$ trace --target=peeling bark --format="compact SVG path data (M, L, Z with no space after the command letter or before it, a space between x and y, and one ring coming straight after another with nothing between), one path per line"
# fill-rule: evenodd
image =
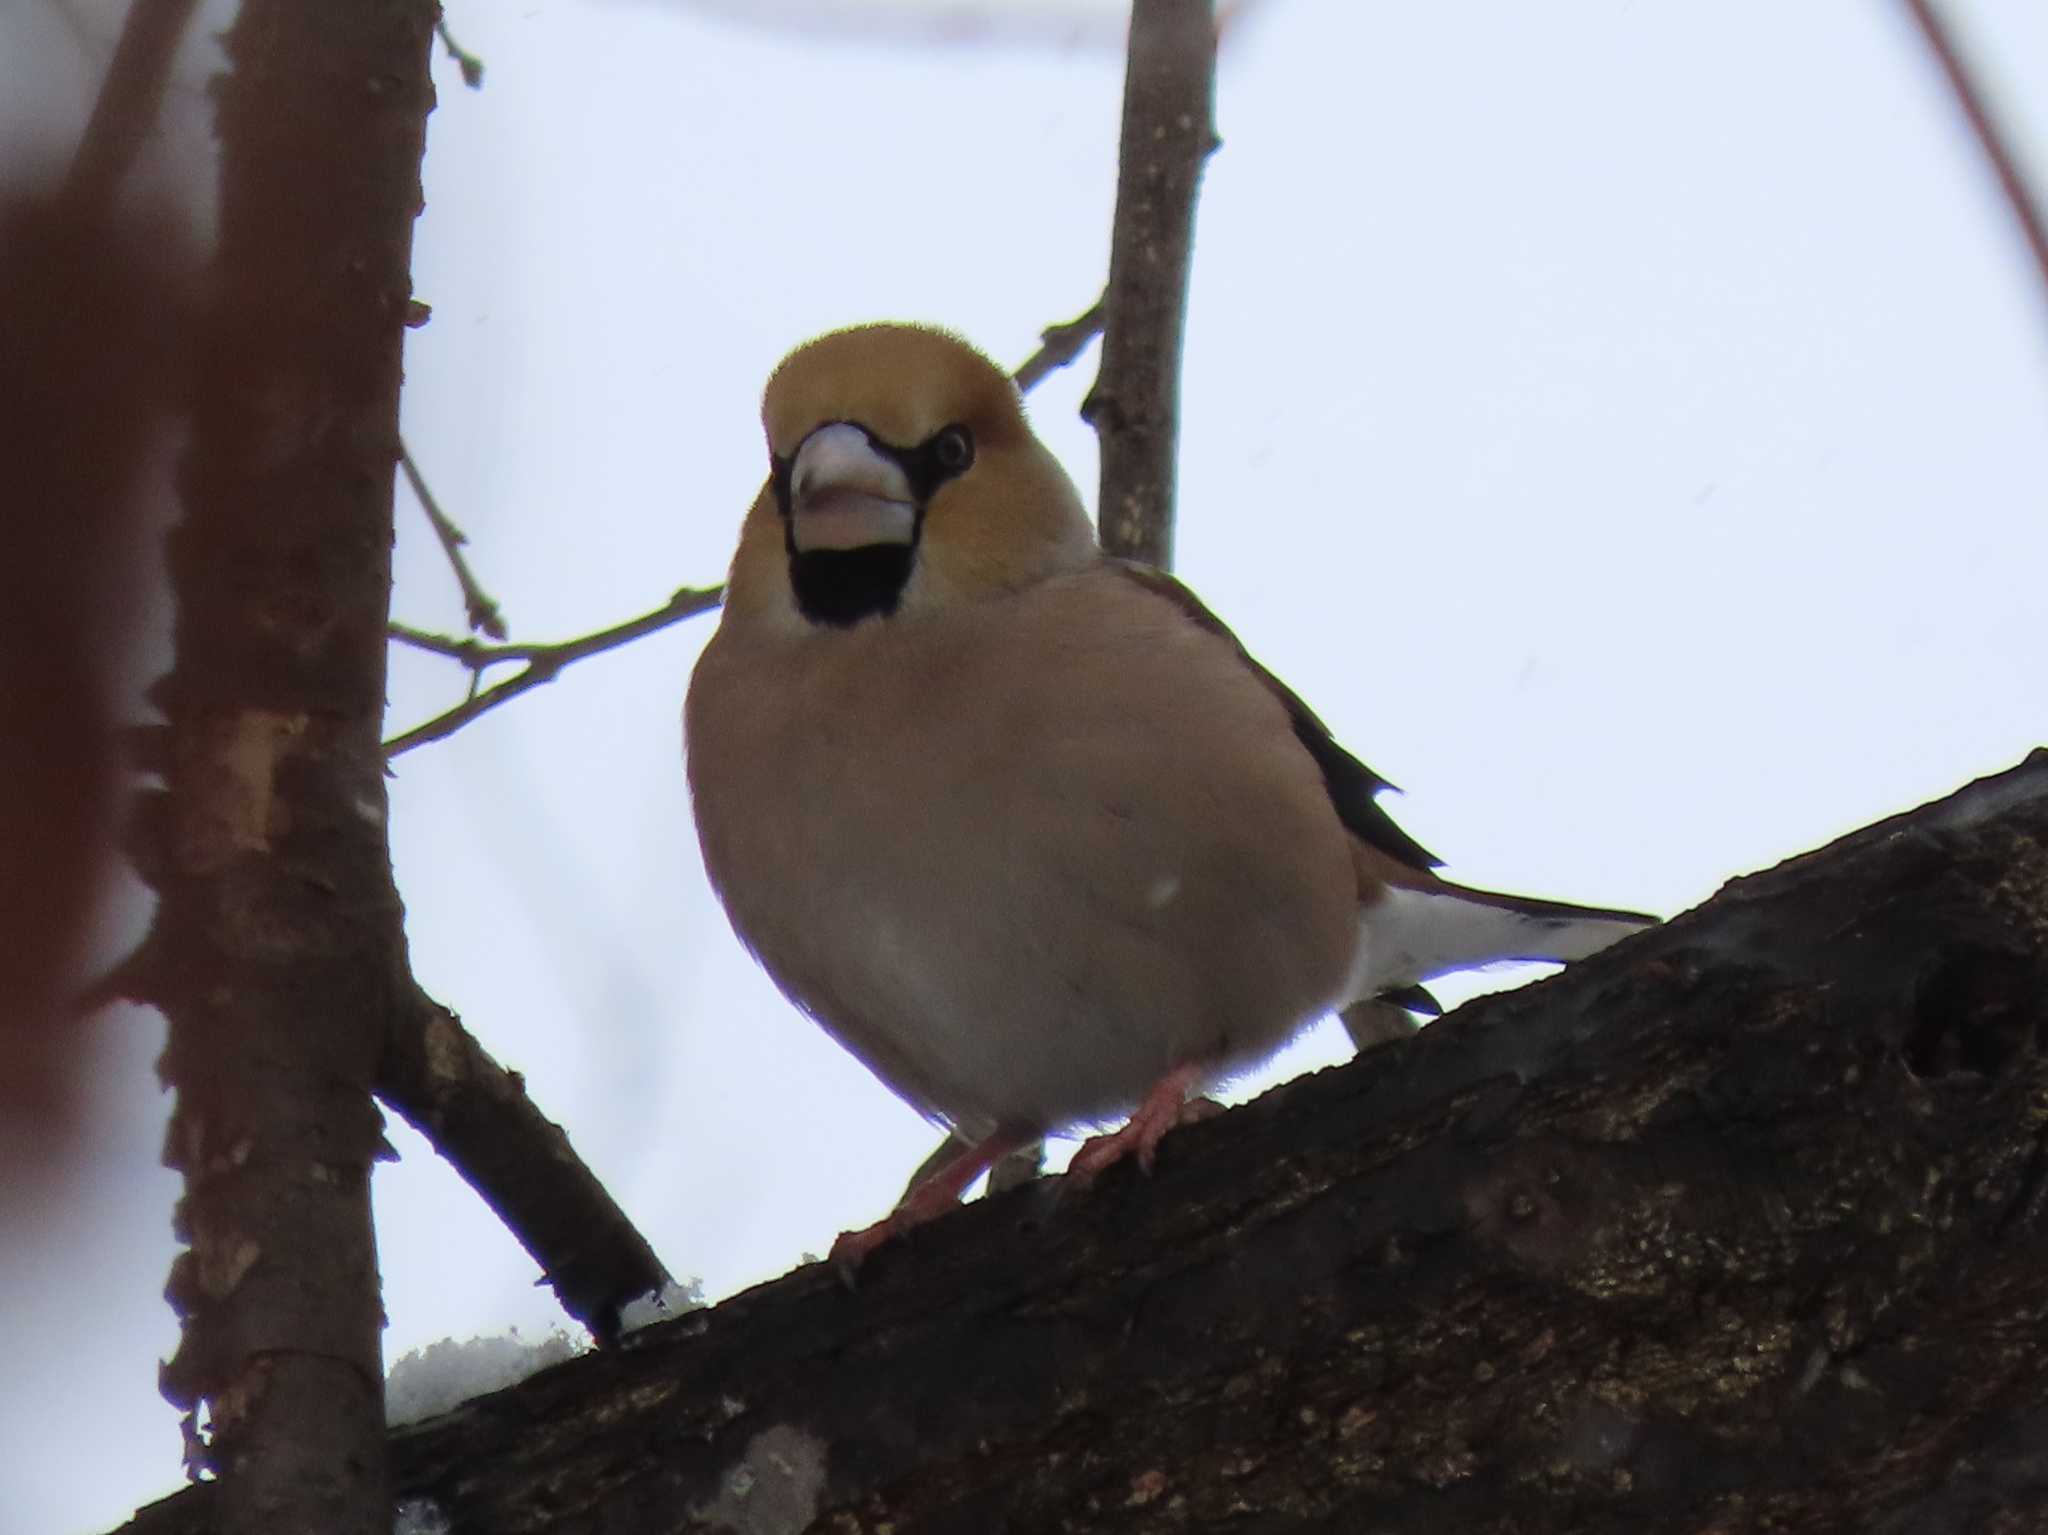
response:
M1051 1179L970 1208L875 1255L853 1294L816 1266L395 1436L397 1486L465 1532L852 1531L1574 1531L2022 1531L2048 1522L2048 751L2017 769L1729 887L1704 907L1528 989L1475 1002L1420 1032L1169 1138L1152 1179L1115 1169L1084 1197ZM205 1489L143 1510L134 1535L203 1529Z
M164 791L138 808L133 856L160 896L154 927L133 970L140 990L171 1022L162 1074L178 1093L165 1158L186 1177L177 1226L186 1243L166 1292L184 1324L179 1351L162 1372L165 1395L186 1410L191 1460L217 1473L216 1529L384 1532L390 1523L382 1417L381 1310L369 1201L370 1166L385 1150L371 1092L404 950L387 849L381 726L401 352L436 6L425 0L246 0L225 44L231 70L215 83L221 171L220 232L203 322L190 449L180 479L186 516L168 543L176 607L175 668L154 692L169 721Z

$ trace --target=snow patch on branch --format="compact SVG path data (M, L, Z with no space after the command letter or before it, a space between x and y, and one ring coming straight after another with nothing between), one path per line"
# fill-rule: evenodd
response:
M444 1413L474 1397L505 1389L548 1367L583 1353L589 1346L556 1329L537 1341L527 1341L514 1329L507 1334L463 1340L444 1339L405 1354L391 1366L386 1379L386 1419L391 1426L402 1426Z

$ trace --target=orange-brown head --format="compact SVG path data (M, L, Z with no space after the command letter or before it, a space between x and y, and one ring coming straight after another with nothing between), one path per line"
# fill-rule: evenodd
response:
M771 463L771 480L749 515L734 566L727 617L781 627L848 626L874 618L915 615L1016 590L1097 557L1092 532L1074 485L1051 454L1032 434L1013 381L977 350L942 330L880 323L832 333L801 346L777 367L766 388L762 411Z

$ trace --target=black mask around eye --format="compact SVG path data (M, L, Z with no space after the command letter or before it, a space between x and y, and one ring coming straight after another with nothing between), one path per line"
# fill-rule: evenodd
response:
M793 515L793 458L776 456L771 461L771 485L784 527L792 591L800 612L811 622L849 628L867 618L893 616L914 569L926 508L932 495L945 483L966 472L976 460L972 432L964 424L950 424L907 450L885 442L857 423L845 423L858 427L876 455L890 459L901 469L914 497L915 517L910 540L836 549L798 549L795 537Z

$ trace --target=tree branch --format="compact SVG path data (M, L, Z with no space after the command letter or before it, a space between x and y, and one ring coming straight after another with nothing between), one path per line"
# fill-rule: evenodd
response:
M170 1025L161 1071L177 1094L164 1159L185 1177L176 1225L184 1242L165 1291L182 1324L179 1348L162 1372L164 1394L184 1409L192 1462L217 1472L221 1535L316 1529L340 1535L388 1535L390 1515L382 1404L381 1305L369 1189L372 1162L387 1152L372 1094L403 920L388 861L384 762L377 742L383 709L401 354L430 79L432 0L331 7L290 0L244 0L223 44L229 70L213 83L220 154L218 232L180 489L186 515L166 543L176 616L175 667L152 691L169 729L166 789L137 806L137 863L159 896L139 975Z
M1525 989L1476 1000L1420 1032L1169 1137L1151 1178L1118 1168L1082 1195L1053 1180L968 1207L875 1254L853 1296L820 1264L398 1435L398 1488L457 1531L901 1530L1295 1534L1448 1528L1516 1535L2042 1528L2048 1509L2048 1133L2048 751L2018 768L1729 887L1704 906ZM129 1535L198 1535L210 1492L200 1488L142 1511Z
M466 87L473 90L481 89L484 82L485 68L483 60L460 46L454 38L443 15L436 23L437 34L449 57L457 64Z
M1041 333L1041 347L1014 371L1013 379L1021 392L1028 393L1053 372L1071 364L1103 329L1105 306L1105 298L1099 298L1092 306L1071 321L1046 327Z
M561 643L488 646L452 640L397 625L389 626L390 638L462 661L478 677L487 666L506 661L525 661L525 669L506 681L475 694L460 705L383 743L387 759L451 735L474 719L533 688L552 681L566 666L648 635L716 606L723 596L723 587L679 589L664 606L640 617L587 636Z
M481 588L461 551L468 538L447 516L430 490L407 447L400 441L400 466L408 483L434 530L457 580L465 606L467 622L472 630L502 641L507 633L498 603Z
M506 1070L465 1030L458 1018L414 984L394 1014L377 1082L377 1094L425 1135L535 1259L565 1309L606 1346L617 1341L621 1310L630 1302L667 1285L669 1276L652 1249L573 1150L564 1132L532 1103L520 1074Z
M1167 568L1171 562L1181 357L1196 202L1203 165L1218 143L1212 126L1216 27L1209 0L1135 0L1132 11L1110 273L1104 304L1106 322L1100 374L1081 411L1101 440L1101 471L1098 515L1102 543L1110 553Z
M76 215L104 217L159 116L164 87L197 0L131 0L120 38L63 189Z
M2022 174L2016 158L1932 0L1905 0L1905 5L1941 67L1947 81L1997 179L2030 250L2041 281L2041 296L2048 300L2048 221Z

